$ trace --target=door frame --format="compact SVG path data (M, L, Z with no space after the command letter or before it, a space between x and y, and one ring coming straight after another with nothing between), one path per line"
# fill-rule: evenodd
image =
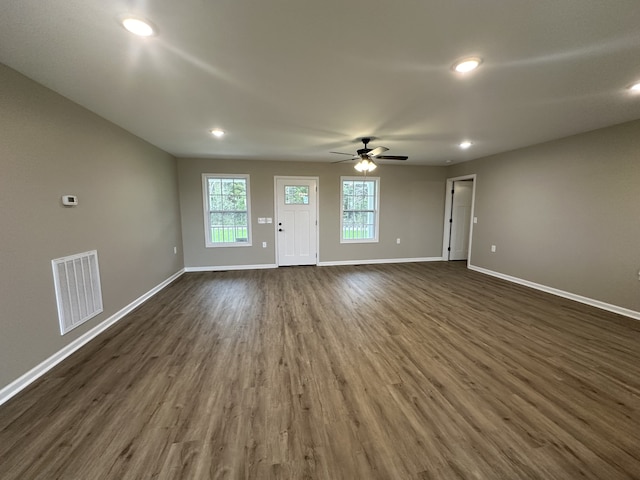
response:
M471 265L471 258L474 222L475 218L475 200L477 177L476 173L457 177L448 178L446 181L446 187L443 234L443 238L442 257L444 261L449 261L450 224L449 219L451 218L452 210L452 197L451 192L455 181L469 180L473 181L472 191L471 208L468 251L467 260L467 266Z
M316 185L316 223L317 221L316 230L316 267L319 263L320 255L319 232L320 227L319 210L319 193L320 189L319 182L319 177L315 176L288 176L276 175L274 178L274 218L273 225L274 229L275 263L280 268L279 260L278 229L278 180L293 180L297 179L306 180L314 180Z

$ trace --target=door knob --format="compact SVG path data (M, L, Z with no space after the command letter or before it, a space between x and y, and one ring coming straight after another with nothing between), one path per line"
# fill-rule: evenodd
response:
M284 230L281 228L279 228L278 231L281 232Z

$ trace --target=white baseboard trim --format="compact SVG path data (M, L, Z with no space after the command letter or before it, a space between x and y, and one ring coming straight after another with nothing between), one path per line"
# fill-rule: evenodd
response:
M437 261L443 261L444 257L422 257L418 258L405 258L383 259L350 260L338 261L332 261L318 262L316 266L329 266L352 265L377 264L394 263L428 262ZM221 271L244 270L267 269L278 268L278 264L258 264L256 265L239 265L217 266L185 267L185 272L206 272Z
M104 331L121 319L130 312L178 278L186 271L182 269L146 293L76 339L17 379L0 390L0 406L6 402L47 372Z
M475 271L502 279L507 281L525 286L591 306L618 314L638 320L640 320L640 312L600 301L551 287L526 280L497 272L480 267L469 265L468 268Z
M419 258L404 258L382 259L351 260L318 262L318 266L329 266L352 265L380 264L399 263L429 262L438 261L443 261L444 257L423 257Z
M185 272L204 272L219 271L242 270L269 269L275 268L279 267L275 264L258 264L256 265L241 265L219 266L188 267L185 267Z

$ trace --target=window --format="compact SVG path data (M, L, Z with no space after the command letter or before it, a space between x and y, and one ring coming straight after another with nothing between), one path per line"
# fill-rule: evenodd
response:
M308 205L309 201L309 186L303 185L285 185L285 199L284 203L287 205L293 204Z
M379 180L377 177L341 177L341 243L378 242Z
M251 246L250 215L249 175L231 175L203 174L204 218L206 243L206 247L231 246Z

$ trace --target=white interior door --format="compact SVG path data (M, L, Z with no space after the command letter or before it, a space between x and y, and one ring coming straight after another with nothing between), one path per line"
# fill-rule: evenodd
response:
M472 204L473 180L463 180L461 181L455 181L453 185L453 192L451 214L451 229L449 249L449 260L466 260L468 256L470 227Z
M317 265L317 179L306 177L276 177L276 208L277 262L279 266L306 265Z

